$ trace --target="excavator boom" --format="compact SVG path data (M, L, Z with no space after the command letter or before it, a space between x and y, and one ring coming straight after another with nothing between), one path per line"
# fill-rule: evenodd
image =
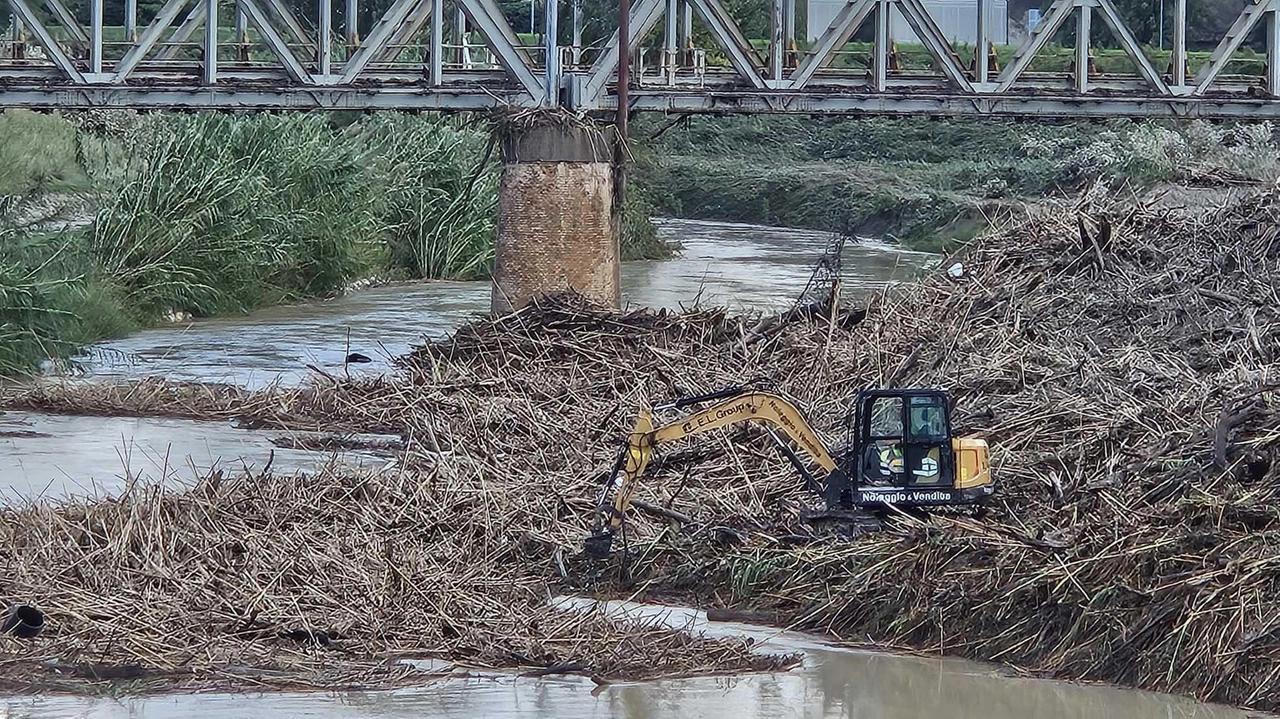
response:
M694 397L685 397L655 409L669 409L708 405L679 420L655 427L651 409L641 412L596 503L595 529L585 545L589 554L608 555L613 534L621 525L637 486L657 446L742 422L756 422L766 425L780 448L812 488L822 495L826 508L807 519L840 518L885 506L924 507L976 506L993 492L987 443L978 437L955 437L951 430L948 399L944 391L928 389L862 390L854 398L856 434L838 463L794 403L778 395L737 386ZM825 473L820 482L792 448L796 447Z
M763 392L747 392L735 396L689 415L678 421L655 428L650 411L642 411L629 435L614 470L598 498L596 526L589 544L594 552L607 553L613 533L621 524L639 480L647 467L656 446L742 422L758 422L784 434L828 474L836 473L838 467L830 452L796 406L781 396Z

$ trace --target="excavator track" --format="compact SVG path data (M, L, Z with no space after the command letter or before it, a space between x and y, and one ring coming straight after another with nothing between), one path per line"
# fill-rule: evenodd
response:
M847 538L853 538L885 530L886 524L884 519L879 513L861 509L824 509L804 511L801 514L801 521L815 528L819 533L828 534L828 533Z
M840 509L807 510L801 512L801 521L824 533L833 533L839 536L852 538L885 530L892 520L893 511L885 508L846 508ZM980 502L967 505L942 505L926 507L905 507L900 510L921 519L926 519L931 515L980 517L987 509Z

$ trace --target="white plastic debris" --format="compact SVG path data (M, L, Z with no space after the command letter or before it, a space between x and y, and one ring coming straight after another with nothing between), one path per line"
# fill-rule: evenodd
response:
M953 278L958 278L962 277L964 273L964 269L962 263L956 262L949 267L947 271L949 276Z

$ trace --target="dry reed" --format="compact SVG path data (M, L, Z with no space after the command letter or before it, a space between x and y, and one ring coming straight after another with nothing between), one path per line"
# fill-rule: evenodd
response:
M241 482L170 497L138 495L125 504L17 511L7 518L1 567L21 580L2 586L55 608L77 643L139 657L184 657L200 646L205 667L243 651L226 632L246 630L248 616L273 629L299 621L352 633L368 651L404 651L424 645L502 665L554 634L541 608L548 582L591 591L693 599L705 606L765 610L782 622L851 639L1012 663L1056 677L1095 679L1267 709L1280 707L1279 553L1276 382L1280 192L1273 189L1201 215L1150 207L1062 207L983 240L964 257L965 274L888 290L865 310L826 320L768 323L715 310L622 314L596 309L573 297L548 299L507 317L473 324L408 356L394 377L207 401L211 410L269 424L399 433L404 443L402 474L390 477ZM666 449L638 495L691 521L634 511L628 521L626 574L596 574L574 555L588 526L591 500L636 409L644 402L760 379L796 399L832 445L840 445L849 401L860 386L940 386L953 392L956 424L991 441L999 494L984 518L899 518L888 531L849 542L811 534L798 513L817 502L759 431L738 427ZM44 388L7 397L10 406L130 412L129 388ZM146 411L201 413L199 390L177 390L180 399L149 400ZM93 516L112 516L113 532L95 540ZM110 607L110 621L96 619L80 606ZM695 651L685 668L716 664ZM561 661L565 655L538 654L534 664ZM586 625L572 625L560 638L580 637Z

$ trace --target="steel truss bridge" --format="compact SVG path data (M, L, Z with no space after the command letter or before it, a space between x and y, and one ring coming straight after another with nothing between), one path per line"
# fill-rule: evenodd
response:
M344 109L461 110L564 107L585 112L613 112L617 109L618 22L611 38L584 47L581 0L548 0L541 18L543 42L525 46L494 0L394 0L374 24L358 27L359 0L316 0L309 13L297 13L281 0L167 0L145 26L139 26L137 0L125 0L124 26L104 26L104 0L90 0L88 27L82 24L61 0L7 0L13 18L0 46L0 107L268 110ZM796 0L772 0L771 37L754 45L719 0L633 0L629 16L628 104L633 111L679 112L1084 117L1113 116L1260 119L1280 116L1280 0L1250 0L1207 61L1190 74L1186 44L1186 0L1175 0L1172 53L1167 67L1157 67L1136 40L1111 0L1056 0L1007 63L999 67L987 38L985 0L979 0L975 19L977 46L990 48L988 62L965 62L949 43L921 0L848 0L820 38L796 49ZM890 12L896 7L912 27L931 60L931 69L902 70L888 33ZM1095 72L1091 30L1100 20L1136 68L1126 76ZM1266 67L1261 78L1226 73L1234 54L1260 25L1266 30ZM1067 72L1033 72L1032 64L1063 29L1074 29L1074 47ZM874 39L864 68L836 62L856 30L870 22ZM713 42L695 46L694 23L700 25ZM561 12L569 16L561 33Z

